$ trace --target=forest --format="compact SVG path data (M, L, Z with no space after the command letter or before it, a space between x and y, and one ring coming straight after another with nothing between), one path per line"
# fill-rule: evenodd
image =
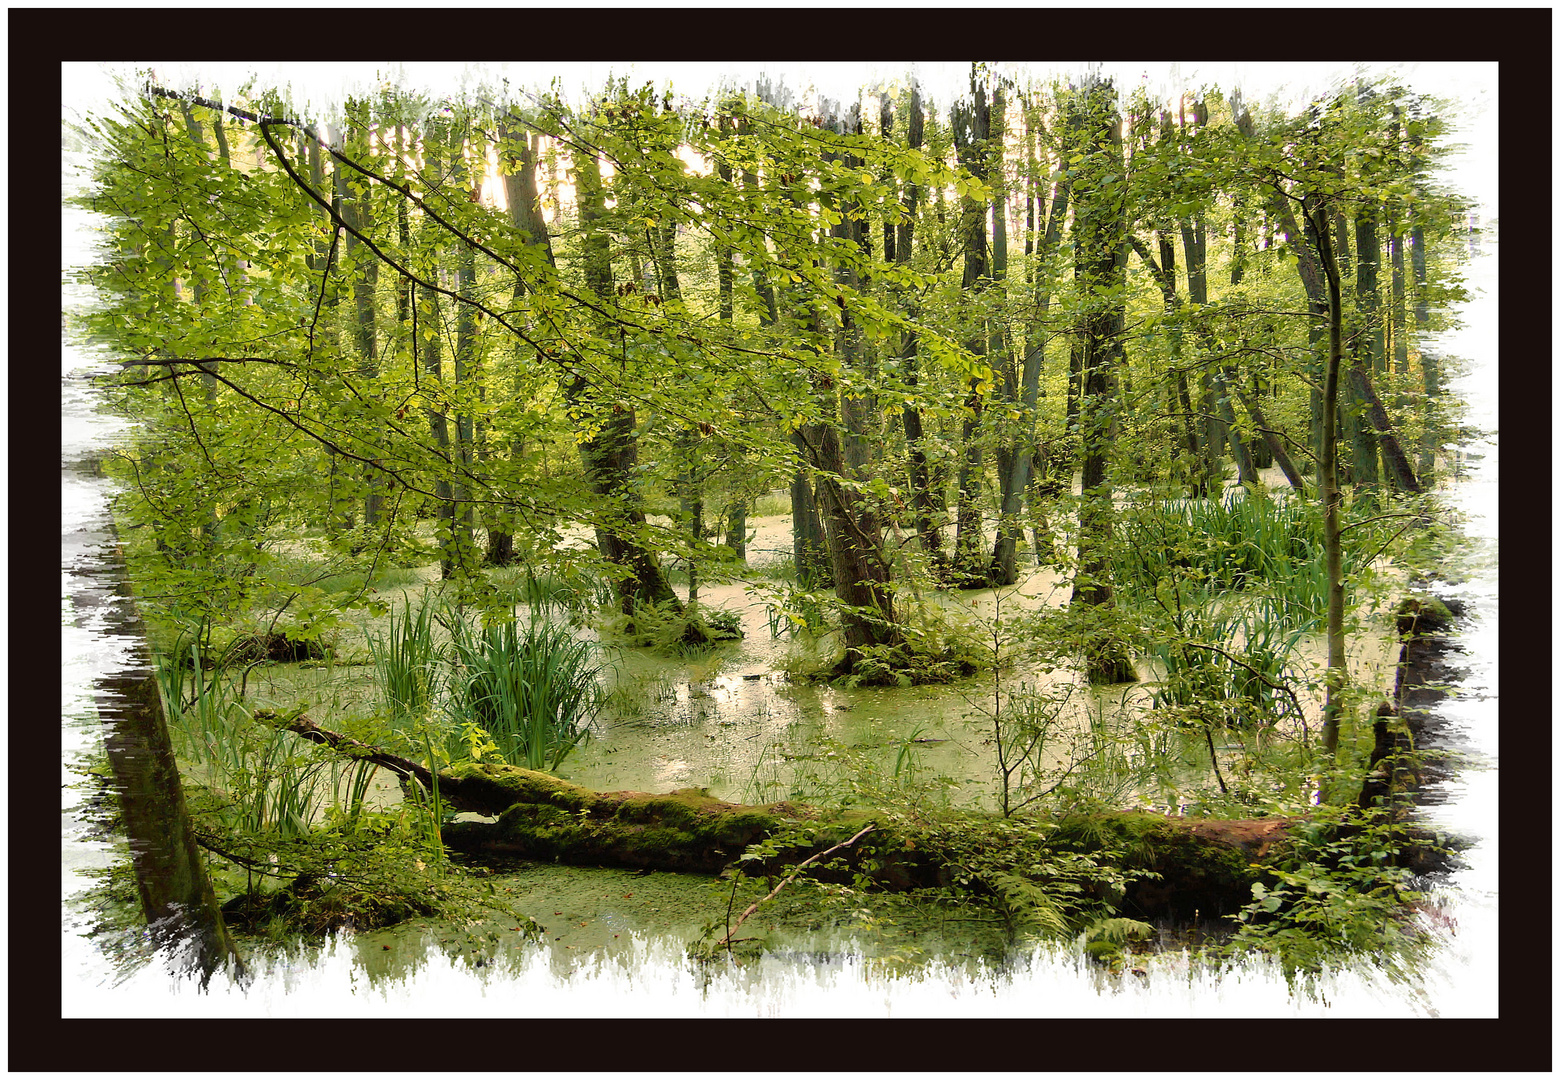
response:
M100 768L112 827L169 841L104 877L103 907L193 942L204 975L276 943L444 920L544 937L557 931L510 875L525 865L608 867L693 883L691 953L751 957L789 930L867 934L888 963L909 963L967 937L992 956L1039 939L1074 943L1108 972L1135 970L1158 948L1272 956L1295 974L1362 956L1408 968L1428 945L1414 922L1427 874L1447 866L1448 841L1413 823L1414 791L1436 764L1414 724L1454 611L1430 587L1459 537L1436 492L1454 472L1462 425L1445 360L1424 345L1464 293L1471 206L1432 177L1449 144L1444 103L1389 79L1356 79L1290 113L1211 86L1165 101L1093 74L1040 83L974 63L961 94L933 101L910 76L839 101L767 79L693 100L621 79L585 100L496 82L440 98L386 83L318 116L268 86L171 88L149 71L73 132L94 158L82 206L102 223L91 309L66 327L117 357L100 393L135 429L94 466L114 483L115 554L144 626L147 664L119 679L127 745Z

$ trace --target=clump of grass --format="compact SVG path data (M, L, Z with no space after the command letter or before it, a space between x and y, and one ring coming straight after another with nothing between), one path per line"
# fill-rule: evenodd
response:
M566 626L547 621L533 621L524 629L512 618L490 623L477 632L458 619L449 622L457 667L451 681L450 717L458 725L473 724L486 734L506 762L536 770L553 771L585 736L603 699L591 643L574 638Z
M1177 589L1175 607L1169 610L1167 632L1156 636L1149 650L1166 674L1151 697L1155 708L1170 710L1201 721L1234 726L1270 725L1286 713L1298 716L1300 709L1289 687L1294 678L1292 656L1305 630L1286 625L1281 601L1266 597L1244 610L1202 593L1183 606Z
M284 838L304 836L325 802L326 787L340 794L339 773L344 764L326 757L288 731L273 729L257 721L223 668L203 670L198 646L191 646L193 666L159 662L156 671L170 733L178 753L197 768L197 776L216 797L225 826L241 834L272 833Z
M425 600L414 613L410 600L405 600L400 617L392 608L388 633L384 635L367 635L369 652L372 658L377 682L392 723L411 722L428 714L432 704L439 653L433 634L432 607Z
M1239 590L1286 582L1294 577L1295 567L1305 567L1321 559L1320 521L1306 505L1297 501L1282 502L1263 496L1233 494L1221 501L1165 499L1138 505L1125 514L1118 530L1122 541L1113 555L1113 579L1121 589L1151 596L1161 581L1171 579L1221 590Z
M575 565L535 567L527 562L488 570L487 577L499 595L510 604L526 604L535 615L567 614L573 616L612 605L613 597L610 582Z

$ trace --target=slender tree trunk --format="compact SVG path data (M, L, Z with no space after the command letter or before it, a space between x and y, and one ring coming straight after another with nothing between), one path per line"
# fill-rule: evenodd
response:
M1439 447L1438 402L1440 394L1439 364L1436 356L1421 345L1419 356L1424 389L1423 430L1419 450L1419 475L1426 488L1433 488L1436 457ZM1410 236L1412 269L1415 289L1414 318L1416 328L1421 334L1429 327L1428 281L1424 231L1416 217Z
M1329 342L1322 397L1322 437L1319 465L1319 485L1323 516L1324 555L1328 585L1326 621L1327 659L1322 726L1322 747L1329 756L1336 756L1339 741L1343 692L1348 679L1344 627L1344 587L1341 534L1341 498L1337 462L1337 425L1339 386L1342 362L1342 317L1340 276L1326 225L1316 228L1320 255L1327 282L1329 310L1328 330ZM1326 213L1325 205L1317 209L1318 216Z
M716 245L718 314L723 331L730 331L735 315L735 273L734 254L730 245ZM725 546L733 552L738 562L746 563L746 543L748 496L739 489L733 492L729 485L724 517L727 524ZM723 161L717 164L717 174L727 186L733 184L734 174L730 166ZM724 112L720 117L721 130L728 133L732 132L732 117Z
M1270 426L1255 395L1249 395L1239 387L1231 387L1251 416L1255 428L1264 440L1274 461L1279 467L1291 487L1298 492L1304 492L1305 486L1300 473L1294 465L1277 433Z
M1331 314L1324 270L1319 261L1320 238L1314 222L1307 218L1303 227L1297 222L1287 197L1282 192L1275 189L1268 202L1268 210L1288 239L1288 248L1294 254L1297 273L1307 296L1309 318L1307 322L1308 345L1314 359L1310 367L1312 389L1310 396L1310 443L1313 461L1319 464L1323 440L1322 402L1326 363L1322 343Z
M1046 272L1037 269L1032 283L1035 299L1034 320L1029 329L1021 368L1011 360L1011 347L1006 345L1008 399L1019 415L999 453L999 513L996 538L988 576L994 585L1010 585L1017 582L1017 547L1023 535L1023 502L1032 474L1035 437L1035 416L1045 353L1046 317L1050 296ZM1029 208L1030 227L1026 233L1026 251L1038 250L1043 259L1053 251L1060 228L1058 205L1064 214L1068 195L1064 181L1059 187L1051 205L1051 223L1037 244L1033 232L1035 199L1044 197L1040 190L1025 190L1025 201ZM998 281L1006 277L1005 180L996 203L996 219L1003 223L993 268L999 267ZM1032 186L1038 184L1031 140L1027 173ZM1004 139L996 135L997 175L1002 176L1000 148ZM997 114L1003 114L1001 93L996 94ZM1033 118L1029 119L1031 138Z
M1380 313L1379 280L1381 249L1374 207L1363 203L1357 207L1355 221L1356 243L1356 305L1361 324L1354 351L1358 363L1364 364L1367 371L1373 373L1385 370L1385 337ZM1357 484L1369 488L1379 482L1380 448L1372 428L1363 422L1362 411L1366 404L1355 379L1350 386L1355 454L1354 479Z
M1362 404L1363 416L1369 424L1380 448L1383 461L1395 487L1402 491L1421 493L1421 486L1397 437L1386 410L1373 388L1369 373L1363 364L1357 362L1351 369L1352 389L1355 397Z
M1390 237L1391 247L1391 341L1393 356L1393 370L1400 375L1408 374L1408 341L1406 331L1406 280L1403 236L1395 231Z
M316 240L314 270L321 275L320 284L324 299L323 316L329 339L339 353L340 348L338 316L339 292L330 287L329 276L340 271L340 253L338 249L341 232L327 216L327 224L331 232L331 240ZM355 515L352 504L342 491L349 468L334 449L328 449L329 469L327 492L326 526L327 534L334 537L353 527ZM339 169L331 168L332 176L327 180L323 153L318 141L311 139L308 145L308 158L311 183L320 195L329 192L332 209L338 216L342 210ZM337 142L334 131L326 127L323 134L327 141Z
M957 521L953 571L960 587L983 587L988 584L981 505L982 476L984 469L981 436L985 399L978 382L971 379L961 430L962 454L958 476ZM966 301L976 312L976 324L967 335L966 348L976 359L988 356L987 318L982 302L992 277L988 251L987 206L971 197L962 196L960 225L965 255L961 289ZM989 130L989 110L984 87L972 76L973 103L955 105L953 121L954 138L959 164L974 177L984 182L988 177L987 159Z
M202 126L194 115L193 106L181 99L181 107L189 139L199 150L203 157L209 158ZM207 504L202 527L203 535L202 540L208 557L214 554L217 541L218 520L215 499ZM208 413L215 411L218 394L218 382L215 373L202 373L201 380L203 395ZM191 286L192 300L197 309L203 308L206 298L206 285L204 275L197 271L191 273Z
M349 232L346 237L346 263L351 272L354 309L354 343L357 354L359 375L372 384L379 378L376 305L379 259L365 254L360 241ZM348 187L342 169L336 169L336 185L344 219L356 230L368 235L373 225L372 188L367 186L355 195ZM363 476L365 485L363 525L370 530L379 527L383 509L383 482L375 459L366 466ZM349 101L347 105L350 124L348 148L358 160L367 159L370 149L369 120L366 103Z
M519 233L525 245L540 252L549 270L556 269L551 242L542 208L537 176L541 145L540 137L512 127L506 118L499 123L500 152L507 161L503 180L510 223ZM511 564L515 559L514 538L509 526L512 509L500 507L491 511L488 526L488 547L485 560L489 565L502 566ZM531 346L517 339L515 344L513 393L517 400L523 393L523 373L528 363L537 359ZM524 278L517 273L512 288L512 297L517 307L528 289ZM516 436L509 447L510 460L517 464L524 460L523 438Z
M942 556L941 511L940 500L933 490L922 413L914 404L908 404L902 415L907 449L908 473L915 528L921 549L936 561ZM898 228L894 249L894 261L901 266L909 266L913 252L915 223L921 189L913 182L907 182L901 200L904 213ZM907 147L918 151L924 144L924 113L918 85L912 81L907 112ZM905 332L900 349L907 387L918 386L918 344L915 331ZM892 121L891 112L884 111L885 136ZM909 315L915 315L914 301L911 297Z
M806 591L832 587L833 575L828 552L828 544L810 471L805 463L813 457L812 448L822 444L823 425L805 425L792 434L792 441L797 450L799 464L793 476L790 487L793 521L793 556L799 585Z

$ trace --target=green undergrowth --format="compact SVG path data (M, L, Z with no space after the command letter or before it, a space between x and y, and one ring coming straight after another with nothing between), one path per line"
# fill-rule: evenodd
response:
M741 640L742 636L740 613L691 603L680 612L669 605L638 605L631 614L604 612L598 617L597 627L604 642L677 656L693 656L726 642Z
M487 880L488 871L450 864L410 812L368 812L349 820L338 818L303 835L283 837L261 833L235 833L220 826L220 803L208 790L197 787L190 792L190 805L197 832L205 837L226 924L235 931L281 941L296 937L316 940L336 930L365 931L394 925L418 917L461 921L497 912L529 923L507 908Z
M1416 906L1423 898L1424 883L1409 865L1408 847L1424 845L1409 836L1399 813L1385 809L1363 812L1353 806L1324 808L1292 828L1292 843L1264 868L1262 879L1251 884L1251 899L1235 916L1236 933L1214 959L1229 960L1255 951L1276 957L1290 981L1350 962L1365 960L1398 982L1412 978L1435 947L1434 940L1415 923ZM1434 852L1447 854L1444 845L1431 845Z

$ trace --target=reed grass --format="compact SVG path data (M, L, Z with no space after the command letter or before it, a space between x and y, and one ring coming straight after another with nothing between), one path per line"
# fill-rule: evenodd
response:
M425 599L414 612L409 599L404 602L400 617L391 609L388 633L381 635L367 635L367 642L380 692L392 724L410 723L429 715L432 704L439 661L439 650L433 635L432 607Z
M450 685L449 713L456 726L472 722L488 734L506 763L551 772L586 736L603 699L591 643L576 639L566 627L549 621L532 621L523 631L513 618L485 625L480 631L472 631L462 619L451 620L452 643L458 667Z

